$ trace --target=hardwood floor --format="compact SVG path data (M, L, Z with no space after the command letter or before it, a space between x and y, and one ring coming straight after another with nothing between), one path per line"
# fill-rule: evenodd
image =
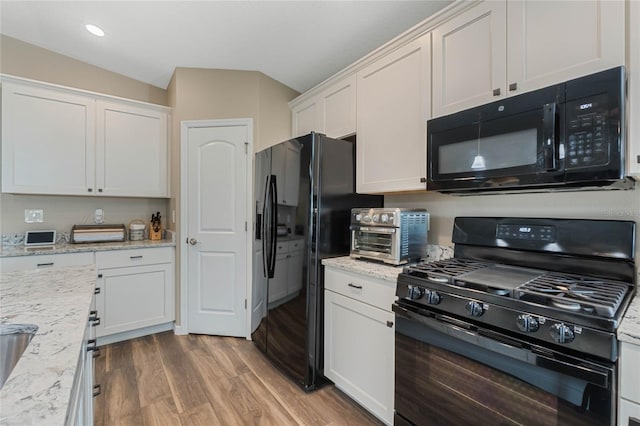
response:
M379 421L331 385L311 393L306 393L272 366L252 342L243 339L200 335L176 336L170 331L101 347L101 357L96 359L95 381L101 385L102 394L94 399L95 424L99 426L122 425L279 425L381 425Z

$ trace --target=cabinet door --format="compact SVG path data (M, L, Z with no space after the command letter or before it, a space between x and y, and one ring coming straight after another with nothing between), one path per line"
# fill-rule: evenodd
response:
M474 106L493 101L505 95L506 69L506 2L491 1L482 3L448 21L433 30L433 117L445 115Z
M101 289L96 299L97 310L100 314L101 322L96 328L96 335L100 337L154 325L170 322L174 320L174 302L173 269L171 264L159 264L153 265L99 270L99 276L97 286Z
M620 396L635 403L640 404L640 346L631 344L623 341L620 346Z
M300 165L300 148L295 141L290 141L274 146L272 150L272 172L276 177L278 204L294 206L297 206L299 197Z
M297 251L289 253L287 261L288 263L287 270L287 294L290 295L296 293L302 289L303 278L302 273L303 260L302 251Z
M161 111L122 104L98 102L97 128L96 177L97 194L113 196L161 197L168 197L168 161L167 114Z
M63 92L8 83L2 83L2 192L37 194L84 195L93 194L94 182L95 118L95 101L90 98Z
M287 283L288 263L287 254L283 253L284 254L277 254L275 263L274 278L269 279L268 288L268 304L280 300L287 295Z
M628 130L628 168L629 174L637 177L640 176L640 120L637 118L640 117L640 25L636 24L640 21L640 2L636 1L632 1L628 3L628 22L635 23L628 26L629 37L628 40L629 46L628 55L628 112L627 116Z
M619 399L618 426L637 426L640 422L640 404L634 403L621 398Z
M358 193L375 193L426 189L426 122L430 114L429 104L430 96L430 33L384 57L357 73L357 101L358 105L356 158L357 164L356 188Z
M356 133L356 75L354 74L327 88L322 94L324 123L324 132L328 137L335 138L341 138Z
M394 314L337 294L325 289L325 375L334 382L337 387L387 424L393 424L394 396Z
M507 79L509 94L516 94L540 88L624 64L625 28L625 6L623 1L568 1L564 2L516 1L507 3Z
M323 120L321 104L321 98L316 96L292 108L292 136L297 137L302 136L314 131L323 133L324 129L322 124Z

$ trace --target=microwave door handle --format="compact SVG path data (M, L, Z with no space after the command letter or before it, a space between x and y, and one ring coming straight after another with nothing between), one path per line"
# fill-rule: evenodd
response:
M543 127L542 131L544 156L544 169L547 171L552 171L557 169L556 156L556 103L552 103L543 105Z

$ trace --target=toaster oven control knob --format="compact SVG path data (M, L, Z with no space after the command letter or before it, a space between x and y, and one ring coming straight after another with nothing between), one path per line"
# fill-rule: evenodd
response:
M483 315L484 311L484 309L482 303L474 301L470 301L466 304L465 308L468 314L471 316L479 317Z
M561 344L567 343L571 343L575 338L574 332L571 327L561 323L559 324L554 324L550 330L550 334L554 341Z
M384 213L386 214L382 214L380 219L381 219L382 224L383 223L387 223L389 222L389 218L388 214Z
M379 215L377 214L373 214L372 219L372 220L374 223L378 223L379 221Z
M431 290L426 290L425 292L425 296L424 296L428 303L429 304L435 305L439 304L441 300L441 296L435 291Z
M413 285L408 285L407 297L412 300L416 300L422 298L422 297L425 293L423 289L421 287Z
M362 220L363 220L363 222L367 223L371 222L371 217L367 214L365 214Z
M537 319L530 315L526 314L521 314L517 316L516 322L518 329L524 332L536 332L539 328L539 324Z

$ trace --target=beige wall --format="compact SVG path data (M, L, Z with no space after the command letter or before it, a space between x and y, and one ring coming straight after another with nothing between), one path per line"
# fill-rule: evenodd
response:
M77 88L161 105L168 105L166 90L106 70L6 36L0 34L0 73Z
M431 227L428 238L431 244L451 245L451 235L453 227L453 221L456 216L496 216L579 218L640 221L640 189L633 190L623 191L591 191L492 195L458 196L427 192L420 194L390 195L385 196L385 206L426 208L431 216Z
M27 230L40 229L54 229L60 232L69 232L72 225L92 223L95 208L104 208L106 222L127 224L132 218L150 219L151 212L160 211L163 217L168 218L168 199L142 199L99 197L72 197L0 194L0 234L21 233ZM0 34L0 73L52 83L157 104L168 105L167 91L32 45ZM44 224L25 224L24 219L24 209L44 208Z
M188 120L204 120L249 118L253 119L254 137L254 152L289 138L291 134L291 113L287 103L299 93L259 72L188 68L177 68L167 89L169 104L173 109L171 154L172 158L171 168L172 172L171 183L172 197L169 208L170 212L175 210L178 223L170 225L170 229L177 230L177 241L181 242L183 238L179 231L180 225L180 171L181 122ZM178 284L176 295L176 321L180 324L180 284ZM180 283L180 263L176 263L176 282ZM176 251L177 259L180 259L182 244L177 244Z

